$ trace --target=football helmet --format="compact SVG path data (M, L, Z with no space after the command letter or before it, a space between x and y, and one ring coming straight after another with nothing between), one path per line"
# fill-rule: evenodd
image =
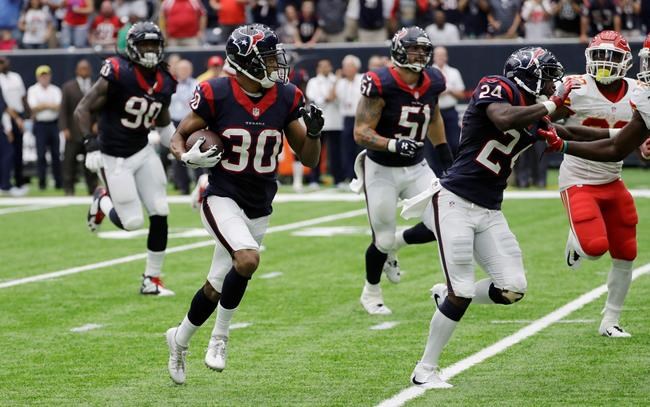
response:
M640 63L640 67L639 72L637 75L637 79L647 84L650 83L650 33L644 40L643 46L639 53Z
M507 60L504 67L504 76L513 81L520 88L524 91L536 97L547 96L542 94L545 86L548 81L556 81L561 80L564 75L564 68L554 55L549 51L543 48L537 47L524 47L514 52Z
M433 46L428 36L424 30L417 26L402 27L392 38L390 51L392 62L396 66L409 69L415 72L420 72L426 67L431 65L433 56Z
M615 31L607 30L599 33L592 39L585 51L586 63L586 73L593 77L598 82L604 84L609 84L617 80L624 78L627 72L633 64L633 59L630 47L626 39L619 33Z
M164 44L164 37L159 27L155 24L151 22L137 22L129 30L127 34L126 55L131 61L147 68L152 68L156 66L163 60Z
M267 26L260 24L250 24L236 29L229 37L226 46L226 57L230 66L238 72L259 83L265 88L270 88L276 83L288 83L289 66L285 52L276 34Z

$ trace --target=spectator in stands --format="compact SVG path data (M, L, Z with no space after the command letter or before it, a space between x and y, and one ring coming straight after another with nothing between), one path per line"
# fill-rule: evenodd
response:
M16 31L21 12L21 9L23 4L23 0L0 0L0 31L8 31L10 35L13 35Z
M201 44L207 21L207 14L202 4L199 0L164 0L161 6L161 18L165 23L160 25L164 28L166 44L172 46L197 46Z
M343 126L341 135L340 148L338 152L331 149L332 154L338 154L341 158L342 178L350 180L354 177L354 162L359 151L359 147L355 143L353 134L356 109L361 96L360 89L362 74L359 73L361 65L359 58L353 55L346 55L342 61L342 69L336 73L338 78L335 87L335 92L340 112L343 118ZM337 185L340 189L348 189L348 184L344 182Z
M459 12L461 13L461 24L463 36L465 38L482 38L486 36L488 27L487 18L490 8L488 0L459 0L458 5Z
M239 26L246 24L247 20L246 16L247 6L250 0L210 0L211 6L217 11L219 23L222 30L221 37L223 42L226 42L232 32Z
M358 41L366 43L377 43L386 41L388 37L387 22L390 16L394 6L394 0L349 0L348 7L346 13L347 21L356 24L358 35Z
M197 82L202 82L212 78L216 78L217 77L222 76L223 72L224 62L222 57L216 55L209 58L207 62L207 70L197 77Z
M460 138L459 115L456 109L458 102L465 99L465 85L459 70L448 65L448 53L445 47L439 46L434 49L434 66L442 72L445 78L446 84L446 89L439 97L438 103L444 124L447 142L454 156L457 152Z
M190 61L183 59L176 63L174 71L177 81L178 81L176 91L172 96L169 111L171 119L177 128L182 119L191 111L189 104L192 98L198 82L192 75L193 71L193 66ZM184 194L190 194L190 180L188 170L180 160L173 160L172 164L175 188Z
M100 12L95 18L91 26L90 35L90 45L96 47L113 50L115 47L117 40L117 35L122 24L114 12L111 1L105 0L101 3Z
M90 89L92 85L91 77L92 73L92 68L87 60L83 59L77 63L75 71L75 77L62 85L62 98L59 119L59 127L63 133L65 141L63 164L63 187L65 195L70 196L75 194L74 188L79 170L83 167L84 176L88 194L92 195L98 183L97 174L85 169L84 159L79 160L78 156L85 157L85 148L83 142L83 136L74 118L73 114L77 105L82 98Z
M131 14L128 20L122 27L118 32L117 39L117 49L118 53L124 53L126 48L126 40L128 32L132 25L139 21L141 19L135 14Z
M253 2L251 9L252 21L255 23L263 24L269 26L273 30L277 29L278 25L277 10L277 0L252 0Z
M284 12L285 21L279 29L277 34L281 42L285 44L291 44L295 42L295 38L299 35L298 30L299 19L297 10L293 5L289 4L285 6L285 14Z
M620 32L622 27L621 10L614 0L587 0L583 3L582 12L580 38L581 42L588 42L590 37L604 30L612 30Z
M79 48L87 46L89 19L89 15L93 13L93 0L65 0L65 14L61 28L61 45L65 48L73 46Z
M136 16L138 20L145 19L148 17L148 6L146 0L114 0L115 13L118 17L124 21L124 19L130 19L132 15Z
M329 163L328 167L330 172L334 179L334 183L337 184L344 181L341 173L340 138L342 127L342 120L336 99L335 86L337 80L336 76L332 73L332 65L329 60L323 59L318 62L317 69L317 75L309 80L306 87L306 95L307 99L317 104L323 111L323 115L325 122L321 134L321 143L325 143L327 147L327 155ZM311 186L317 186L320 178L320 169L321 165L312 169L312 179ZM326 150L322 147L323 152Z
M376 55L372 55L368 60L367 64L369 72L371 70L373 70L378 69L382 67L385 67L390 65L390 60L388 57L384 56Z
M460 42L460 36L458 28L456 25L446 22L446 18L445 13L441 10L436 10L434 14L434 23L426 27L427 34L433 44L440 44L438 43L449 44Z
M489 25L488 27L488 31L493 37L502 38L517 38L519 35L519 31L521 22L520 9L521 11L522 0L489 0L490 11L487 17Z
M441 10L445 15L445 21L458 27L462 22L462 14L460 10L460 6L458 1L440 0L430 0L433 10Z
M328 42L333 42L340 43L345 42L346 38L345 27L345 15L347 4L346 0L318 0L316 3L316 14L319 19L319 25L323 32L324 40Z
M46 153L49 148L51 158L52 172L56 189L62 188L61 170L59 146L59 129L57 124L62 97L61 90L51 83L51 68L46 65L37 66L35 74L38 81L27 90L27 99L34 119L33 132L36 139L39 187L42 191L47 187L46 178L47 166Z
M397 25L402 26L408 26L417 25L418 5L417 1L413 0L395 0L395 4L392 13L392 17L396 19ZM429 1L425 2L426 6L430 9L432 4ZM431 21L422 26L430 25Z
M10 71L10 62L8 58L0 55L0 85L4 99L8 106L7 111L11 118L13 141L14 182L15 186L18 190L18 195L25 195L28 191L23 174L23 134L25 130L25 125L24 120L30 116L29 106L27 102L27 92L22 77L16 72Z
M522 7L521 16L524 22L525 34L525 39L532 42L551 38L553 33L553 16L556 10L551 0L525 0Z
M4 195L8 195L12 193L11 178L11 172L13 165L13 149L12 145L13 141L13 137L10 118L7 112L7 105L0 89L0 164L0 196Z
M311 47L319 41L322 35L322 30L319 26L318 19L314 13L315 11L315 6L312 0L305 0L302 4L298 24L298 29L296 33L295 41L296 45L300 46Z
M562 38L571 37L579 37L581 24L580 22L581 16L582 0L555 0L555 19L554 21L555 29L554 33L556 37Z
M629 38L637 37L641 35L641 0L620 0L618 4L621 11L622 29L622 34Z
M17 40L13 36L11 30L7 29L0 29L0 50L7 51L15 49L17 46Z
M53 19L48 7L44 5L42 0L29 0L25 10L21 16L18 25L19 29L23 32L22 41L22 48L31 49L42 49L47 48L49 39L53 32Z

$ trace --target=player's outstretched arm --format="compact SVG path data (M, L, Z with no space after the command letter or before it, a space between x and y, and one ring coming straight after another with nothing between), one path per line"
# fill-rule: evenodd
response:
M438 155L443 171L448 169L453 164L453 157L451 151L447 142L444 124L440 111L439 105L436 105L433 113L431 122L429 125L427 135Z
M204 129L207 127L206 121L192 110L180 123L172 137L170 143L170 150L177 159L182 161L181 157L186 151L186 140L191 134L199 130Z
M311 168L316 167L319 163L321 148L320 134L323 124L322 111L314 105L311 105L306 108L301 108L301 113L303 120L297 119L290 122L285 129L285 133L290 146L303 164Z
M98 111L106 104L107 94L109 82L101 76L81 100L75 109L74 114L75 121L76 121L82 134L86 137L92 134L92 112Z
M379 97L372 97L362 96L358 104L355 118L354 135L355 142L359 145L368 149L382 151L388 150L389 139L378 134L375 129L381 117L381 114L385 103L383 99Z
M529 106L513 106L508 103L490 103L486 109L486 112L489 118L499 130L504 132L508 130L527 127L532 124L536 123L545 116L549 114L549 109L544 104L540 103Z
M563 139L573 141L592 141L610 138L610 129L588 127L584 126L564 126L556 124L552 124L557 130L558 135ZM617 131L619 130L611 129Z

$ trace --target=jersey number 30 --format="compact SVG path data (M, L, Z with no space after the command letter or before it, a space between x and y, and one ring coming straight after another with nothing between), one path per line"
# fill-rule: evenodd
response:
M125 112L134 117L130 118L122 118L120 123L124 126L131 129L139 128L143 123L145 128L149 128L153 125L154 121L162 109L162 103L155 101L149 102L146 98L133 96L127 100L124 109Z

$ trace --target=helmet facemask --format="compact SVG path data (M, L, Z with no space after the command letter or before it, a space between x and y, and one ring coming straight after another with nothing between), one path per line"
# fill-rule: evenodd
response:
M147 33L144 39L138 41L131 39L128 40L126 49L127 55L132 61L147 68L152 68L158 65L162 61L164 49L162 40L155 34L151 33ZM153 38L145 38L150 35Z
M290 67L287 61L285 50L279 46L274 49L260 52L256 45L253 49L255 55L247 66L241 66L228 57L228 60L231 66L251 79L259 83L265 88L270 88L276 83L286 84L288 81L288 76Z
M431 65L433 57L433 46L425 32L418 27L412 27L408 29L404 28L396 33L392 41L391 50L391 57L392 63L396 66L418 72Z
M598 82L604 84L609 84L617 80L624 78L627 72L630 68L632 64L632 56L630 52L611 48L602 47L587 48L585 52L586 62L586 72Z
M640 69L637 75L638 80L647 84L650 84L650 48L642 48L639 53L640 63Z
M532 74L526 72L525 77L522 78L515 76L514 81L518 86L528 93L537 98L542 98L551 96L543 93L549 81L553 83L562 79L564 75L564 68L559 64L549 64L547 63L535 69Z

